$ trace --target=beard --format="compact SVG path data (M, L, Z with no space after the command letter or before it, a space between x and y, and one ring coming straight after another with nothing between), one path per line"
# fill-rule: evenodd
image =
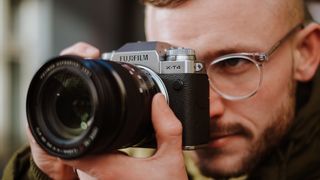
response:
M227 156L223 148L219 149L210 148L198 150L196 153L198 157L198 166L203 175L210 177L218 178L224 178L237 177L248 173L257 166L258 163L279 144L287 132L290 126L294 116L296 83L294 80L289 82L288 91L288 95L278 108L274 112L271 117L270 122L255 142L252 142L241 155L238 162L233 164L231 168L227 167L216 167L214 163L216 159L223 159L223 156ZM252 139L253 135L248 128L239 123L233 124L225 124L222 131L230 132L234 131L239 132L244 137L248 139ZM212 132L219 131L213 127Z

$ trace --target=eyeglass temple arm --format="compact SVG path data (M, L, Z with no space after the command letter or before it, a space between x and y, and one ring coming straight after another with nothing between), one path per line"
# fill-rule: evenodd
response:
M284 37L271 47L269 51L263 54L258 58L262 60L267 60L277 49L281 44L285 41L298 30L301 29L302 29L306 26L305 25L304 23L301 23L296 26L284 36Z

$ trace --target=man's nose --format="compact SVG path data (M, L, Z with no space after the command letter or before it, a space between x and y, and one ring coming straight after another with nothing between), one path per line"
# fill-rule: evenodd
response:
M220 95L210 88L209 93L210 91L210 116L211 118L215 117L220 116L224 113L225 109L224 100Z

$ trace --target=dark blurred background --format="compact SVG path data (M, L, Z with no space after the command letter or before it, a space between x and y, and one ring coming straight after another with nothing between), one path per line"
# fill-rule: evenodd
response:
M26 125L25 104L26 93L30 80L37 69L44 61L53 56L58 55L61 50L79 41L87 42L97 47L102 51L110 51L118 48L127 41L142 41L145 39L144 34L144 14L143 5L136 0L42 0L0 0L0 106L0 177L2 177L3 167L9 158L16 149L26 144L25 129Z
M97 47L102 51L110 51L118 48L126 42L133 41L141 41L145 40L144 33L144 7L136 0L0 0L0 177L2 177L3 167L13 152L26 143L25 131L26 123L25 102L26 94L31 78L40 65L49 58L58 54L63 49L79 41L87 42ZM320 22L320 2L317 0L309 1L309 8L316 19Z

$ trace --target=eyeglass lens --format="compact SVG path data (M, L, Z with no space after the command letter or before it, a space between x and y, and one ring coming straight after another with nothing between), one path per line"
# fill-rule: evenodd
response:
M245 56L241 57L233 57L215 61L209 66L208 70L208 74L212 88L225 98L230 99L240 99L249 97L255 93L259 87L261 78L261 70L258 64L253 60Z

